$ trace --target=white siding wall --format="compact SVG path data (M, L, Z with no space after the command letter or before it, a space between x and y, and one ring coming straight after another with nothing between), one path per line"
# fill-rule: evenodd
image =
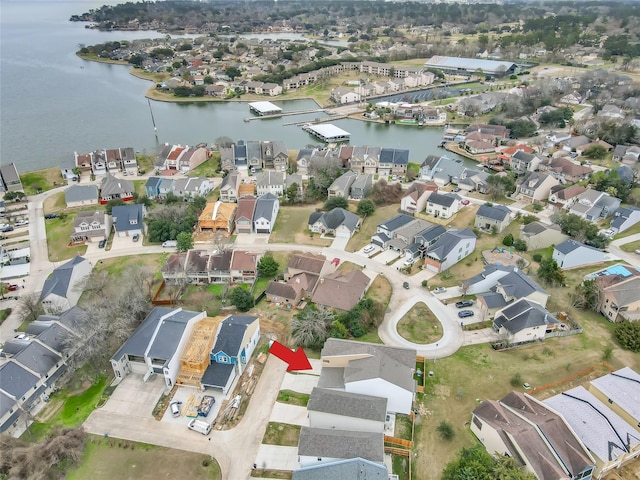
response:
M473 252L476 242L476 238L472 238L468 239L465 239L459 242L455 249L449 253L446 260L442 264L440 271L444 271L454 265Z
M183 351L191 336L195 323L205 318L206 316L206 312L202 312L189 320L180 340L172 358L169 361L166 367L164 368L165 382L169 387L174 385L180 370L180 359Z

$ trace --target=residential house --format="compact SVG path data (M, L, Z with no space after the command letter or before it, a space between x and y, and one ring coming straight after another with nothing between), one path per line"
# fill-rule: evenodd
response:
M239 189L241 182L241 175L237 172L230 172L223 180L220 188L219 201L229 203L238 202L239 194L238 196Z
M15 191L23 191L23 187L15 163L7 163L9 164L0 165L0 191L12 192Z
M487 193L488 189L488 185L487 180L489 176L488 172L465 168L460 176L458 180L457 186L461 189L469 192L474 191L481 193Z
M257 194L259 197L268 193L269 193L277 197L283 197L285 186L285 172L278 172L270 170L266 170L256 175L256 180Z
M265 291L267 301L275 304L276 306L285 305L289 308L296 307L305 296L307 292L301 282L302 278L298 278L299 283L291 282L288 283L276 281L270 281Z
M342 175L335 180L330 186L328 190L328 198L341 197L348 198L351 190L351 187L355 181L358 175L352 171L347 171Z
M313 293L319 282L320 276L324 273L335 270L335 264L327 262L325 257L321 255L303 254L295 254L290 258L287 270L284 275L285 282L278 282L272 281L267 288L266 293L268 301L278 304L283 304L289 306L297 306L300 301L312 297Z
M264 141L260 143L263 168L275 170L279 172L285 172L288 166L289 156L286 144L282 141Z
M495 152L496 144L496 136L489 134L484 134L477 131L466 134L464 142L464 149L472 155L490 154Z
M413 219L415 220L395 230L392 237L387 244L388 248L401 252L404 252L407 258L416 258L420 251L420 244L416 244L416 237L433 228L435 225L430 222L420 219Z
M548 199L551 204L557 208L570 209L578 200L580 195L588 189L579 185L573 185L566 187L561 184L551 187Z
M640 374L628 367L624 367L616 371L590 381L588 389L592 394L630 425L635 426L640 425Z
M522 226L519 238L525 242L529 251L550 247L550 246L559 244L568 239L570 237L562 233L560 227L555 224L547 225L536 221Z
M512 391L498 401L486 400L473 410L470 428L473 433L491 454L505 455L513 459L525 470L541 480L557 479L568 480L580 479L592 480L595 468L595 461L587 449L561 415L538 400L524 393Z
M209 274L208 270L209 258L209 253L204 250L191 249L187 252L187 256L185 262L185 272L188 283L199 284L205 284L209 283Z
M426 203L428 198L433 192L437 192L438 186L433 182L429 182L425 183L416 181L408 188L401 200L401 211L406 212L412 215L418 212L422 212L426 210Z
M76 306L58 316L52 315L42 315L28 325L26 333L30 337L24 340L16 339L5 342L3 346L3 356L10 357L0 365L0 433L18 436L33 420L32 411L42 403L48 401L50 396L57 388L57 382L67 373L67 361L73 356L80 346L80 342L66 343L65 339L77 338L77 334L73 329L73 325L86 313Z
M593 273L586 276L585 280L595 279L596 285L599 292L599 300L598 309L610 322L633 321L640 320L640 270L634 267L618 264Z
M260 337L260 323L258 317L245 315L232 315L222 320L217 333L215 343L211 349L210 358L211 362L207 367L201 381L202 386L220 390L226 395L231 389L235 381L241 376L250 360Z
M441 236L438 239L425 253L424 268L440 273L454 265L464 258L472 253L475 247L477 237L469 228L457 230L449 230Z
M339 429L364 432L384 433L387 410L387 398L337 390L314 387L311 393L307 407L310 427L325 429Z
M411 413L416 389L416 383L413 377L415 371L416 351L411 349L333 338L329 338L325 343L321 353L322 368L317 387L331 389L350 393L368 395L387 399L387 411L407 415Z
M601 192L589 188L577 196L577 200L569 209L569 213L573 213L584 219L592 222L596 222L602 218L606 218L612 216L616 210L620 207L620 199L612 196L605 192Z
M384 249L388 248L389 244L388 243L391 239L395 238L395 231L414 221L414 217L404 214L399 214L384 222L378 225L376 229L376 234L372 235L371 242L374 244Z
M552 175L538 172L528 172L519 183L516 189L516 194L524 200L529 201L532 203L540 203L548 198L552 187L560 184Z
M46 313L51 314L58 314L67 310L76 305L82 293L85 282L92 269L91 263L83 257L77 256L54 269L44 283L40 297L41 304Z
M103 211L79 211L73 221L73 231L70 235L70 241L75 244L88 242L93 243L107 239L111 230L110 217Z
M263 95L272 96L276 96L282 94L282 86L279 85L275 83L264 83L261 88L262 89L262 93Z
M261 254L243 251L241 250L233 250L230 267L230 277L232 282L239 283L250 283L254 281L257 276L257 265L260 258Z
M572 239L569 239L555 246L552 257L561 269L568 269L576 267L589 265L603 262L605 258L605 252L593 247L584 244Z
M106 204L109 200L120 199L124 201L133 200L133 195L135 191L133 182L123 179L119 179L108 173L101 181L100 194L100 204Z
M457 195L452 193L447 193L443 194L437 193L432 193L427 200L426 209L427 214L432 215L436 218L442 218L446 219L450 218L458 212L461 198Z
M362 458L369 461L381 464L384 462L384 435L378 433L316 428L303 426L300 431L300 436L298 446L298 456L301 467L307 467L327 463L334 463L340 460L356 458Z
M315 480L329 478L351 479L360 476L370 479L388 480L389 476L387 468L384 464L375 463L358 457L334 462L312 465L295 470L292 477L293 480Z
M316 287L311 300L319 307L323 309L332 309L342 311L349 311L363 298L371 282L370 278L359 270L355 270L344 274L338 271L321 277Z
M159 197L159 187L162 177L149 177L145 184L145 188L146 196L150 199L154 199Z
M170 177L162 177L159 182L157 187L159 192L158 197L163 199L167 197L168 195L173 193L174 179Z
M474 132L478 132L492 135L500 139L508 139L510 132L510 130L504 126L500 125L483 124L483 123L476 122L469 125L466 129L467 134Z
M175 253L169 254L165 263L161 268L161 274L164 281L168 284L186 284L188 280L185 267L188 253L186 252L181 252L179 253Z
M607 120L624 120L626 116L625 112L619 107L615 105L611 104L604 105L598 112L596 116L603 118Z
M425 254L440 238L440 237L446 233L446 229L440 225L435 225L431 224L413 237L413 243L409 244L404 250L406 258L423 258Z
M497 148L498 154L497 158L503 163L509 165L511 164L511 156L519 151L523 151L524 153L531 154L535 151L533 148L525 144L519 144L515 145L507 146Z
M337 237L350 238L359 228L361 221L359 216L341 208L335 208L327 212L314 212L310 214L308 226L310 231L324 235L327 234Z
M235 214L237 205L233 203L226 203L219 201L207 204L200 215L198 221L198 228L202 230L225 231L230 234L233 230Z
M210 193L213 188L211 181L205 177L188 177L184 178L176 179L173 185L173 192L174 194L187 200L192 200L198 197L205 197Z
M337 103L341 105L358 102L360 101L360 95L352 90L346 87L338 87L331 90L330 98Z
M531 153L527 153L522 150L517 150L510 158L510 162L512 170L518 175L522 175L527 173L536 171L542 160L538 155Z
M360 200L366 197L369 193L373 185L373 175L369 174L358 174L351 186L349 194L349 198L356 200Z
M629 206L627 207L621 207L616 210L610 224L610 229L617 234L624 231L640 222L640 208Z
M614 150L613 161L633 164L637 163L640 156L640 146L634 145L630 146L626 145L617 145Z
M382 149L379 147L365 146L351 147L351 154L349 157L350 166L352 171L359 173L388 176L391 172L392 164L390 153L392 156L392 150L388 148L387 161L381 166ZM342 147L341 154L343 149L348 153L348 147Z
M461 291L468 295L477 295L477 304L484 319L493 317L497 311L516 301L523 299L531 300L545 307L550 294L517 267L490 264L484 267L483 272L462 282Z
M451 159L447 157L440 157L428 155L420 168L420 179L434 182L440 187L445 186L451 183L457 184L465 168L464 163L459 159Z
M603 477L606 473L640 457L640 432L615 413L604 403L582 386L578 386L565 392L558 394L543 401L545 405L561 415L573 430L595 459L599 478Z
M509 224L511 220L511 210L503 205L494 205L486 204L479 207L475 218L474 227L489 231L495 230L496 233L501 233Z
M256 197L252 196L244 196L238 200L238 207L235 216L235 229L236 233L253 233L253 221L256 204Z
M279 201L277 197L271 193L266 193L257 198L254 211L253 220L254 233L271 233L275 224L279 208Z
M320 254L316 255L309 253L303 253L299 254L294 254L290 257L288 265L283 278L288 281L300 275L305 274L313 277L317 279L322 275L335 271L335 265L327 261L326 257Z
M65 191L65 201L67 208L77 207L87 205L97 205L99 197L98 187L95 185L70 185Z
M496 312L493 322L493 329L509 344L516 344L530 342L544 339L546 334L561 328L560 322L541 305L536 302L523 298Z
M146 226L143 221L146 214L146 210L143 204L133 204L131 205L120 205L112 207L112 219L114 230L119 237L124 237L128 236L141 235L145 232Z
M175 384L180 368L180 357L190 337L195 324L206 317L206 312L196 312L184 310L180 308L155 307L136 330L112 357L110 361L115 375L115 384L121 382L124 377L131 373L139 375L146 381L155 373L163 376L166 386L170 388Z
M403 149L392 149L382 148L380 152L380 167L382 170L382 165L390 164L390 173L386 173L385 171L379 171L379 175L395 175L402 179L406 176L409 159L409 150Z
M315 149L303 148L299 150L296 160L296 170L299 174L304 175L308 175L308 167L312 156Z
M210 254L208 266L209 279L211 283L228 283L231 278L231 262L233 254L233 251L229 250L224 250Z
M546 159L540 164L540 170L548 171L558 178L561 183L575 183L590 177L593 171L593 169L585 165L577 164L565 157L558 157Z
M567 152L571 152L575 151L580 147L591 143L591 139L583 135L573 135L559 142L563 150Z

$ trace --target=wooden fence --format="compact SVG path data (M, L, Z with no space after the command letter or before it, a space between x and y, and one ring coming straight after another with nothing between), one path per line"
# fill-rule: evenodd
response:
M174 300L170 299L158 299L159 296L162 292L165 286L165 281L164 278L158 288L154 294L152 298L151 303L156 306L161 306L172 305L175 303Z
M398 448L387 446L384 447L384 452L387 453L409 457L411 456L411 451L409 450Z
M389 444L393 446L400 447L412 448L413 441L401 438L384 435L384 442L385 444Z
M590 367L562 380L534 388L528 393L533 394L543 391L547 389L556 387L563 384L571 382L579 378L587 375L591 373L600 367L606 368L609 372L613 372L615 370L605 362L600 363L600 364Z

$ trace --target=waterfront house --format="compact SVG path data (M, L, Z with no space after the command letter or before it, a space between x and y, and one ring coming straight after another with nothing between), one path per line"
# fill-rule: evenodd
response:
M369 193L372 187L373 183L373 175L367 174L358 174L351 186L349 194L349 198L356 200L360 200L366 197Z
M125 201L133 200L133 196L135 189L132 181L124 179L119 179L108 173L101 181L100 192L100 204L106 204L109 200L118 199Z

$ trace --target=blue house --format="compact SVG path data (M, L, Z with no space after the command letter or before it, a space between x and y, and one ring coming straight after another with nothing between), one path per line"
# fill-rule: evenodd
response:
M215 342L210 354L211 363L207 368L201 380L202 386L220 390L225 394L230 390L234 382L243 372L256 346L260 336L260 327L258 317L242 315L231 315L222 321L218 330Z
M160 183L162 179L161 177L149 177L145 185L146 195L150 199L156 198L159 194L159 189Z

